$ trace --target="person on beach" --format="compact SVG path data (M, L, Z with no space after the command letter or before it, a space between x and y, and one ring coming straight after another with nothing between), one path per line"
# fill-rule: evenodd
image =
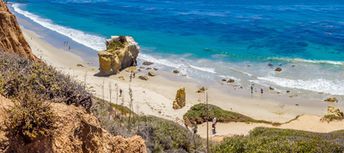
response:
M264 92L263 88L261 88L261 94L265 93Z
M251 96L253 93L253 88L254 90L253 85L252 83L250 88L251 90Z
M217 120L215 116L212 121L212 132L214 136L216 133L216 126Z
M198 130L197 124L195 123L193 123L193 133L196 134L197 134Z
M122 97L122 92L123 92L121 88L119 91L119 97Z

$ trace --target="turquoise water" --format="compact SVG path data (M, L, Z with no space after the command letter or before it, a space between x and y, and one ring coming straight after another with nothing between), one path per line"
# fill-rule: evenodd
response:
M171 1L167 0L29 0L25 3L12 6L16 12L49 29L72 39L77 42L95 50L104 49L104 40L112 35L132 35L142 48L141 60L150 60L164 66L181 69L188 75L210 80L218 79L218 77L228 77L243 78L251 82L278 85L284 87L305 89L333 94L344 94L344 5L343 1L328 1L319 3L315 1L291 1L287 3L263 1L239 1L217 0L213 1L197 0L184 1L180 0ZM284 66L286 71L281 74L273 73L267 63ZM293 70L290 65L300 67Z

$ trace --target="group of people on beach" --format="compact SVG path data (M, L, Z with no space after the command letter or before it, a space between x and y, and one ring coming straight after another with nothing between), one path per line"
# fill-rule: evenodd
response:
M70 51L71 49L71 47L68 41L64 41L64 45L65 49L66 50Z
M252 96L254 92L254 84L251 84L250 88L251 94ZM260 90L261 95L262 94L264 94L264 89L262 87Z

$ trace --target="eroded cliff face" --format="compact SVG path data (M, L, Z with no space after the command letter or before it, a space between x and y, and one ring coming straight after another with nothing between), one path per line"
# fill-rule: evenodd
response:
M4 0L0 0L0 51L8 52L13 53L19 54L20 56L28 58L32 60L37 60L37 58L32 54L31 49L29 45L26 41L18 24L16 18L9 10L7 6L3 1Z
M146 146L144 140L139 136L134 136L129 138L125 138L121 136L113 136L109 133L100 127L98 120L92 115L86 112L83 108L70 105L71 106L61 103L51 103L52 110L53 110L57 117L56 127L53 131L50 137L43 138L28 144L12 144L6 136L6 133L4 123L7 115L5 109L8 109L14 105L12 101L3 97L0 94L0 152L19 152L17 153L35 152L70 153L94 152L105 153L109 152L120 153L146 153Z

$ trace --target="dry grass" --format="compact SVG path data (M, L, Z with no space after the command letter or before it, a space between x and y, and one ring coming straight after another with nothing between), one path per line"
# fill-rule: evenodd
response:
M21 94L23 95L18 99L20 99L13 107L7 110L8 114L8 118L5 123L7 130L6 128L7 134L9 139L10 137L10 142L14 142L13 144L20 143L26 144L32 142L37 139L44 137L46 137L50 135L55 123L56 118L49 104L44 102L36 95L29 93L31 92L26 92Z
M86 91L84 86L74 81L68 76L56 71L53 67L46 65L42 63L33 62L15 55L0 52L0 94L12 99L16 99L23 93L30 91L35 95L38 95L42 100L46 101L57 102L63 102L69 105L72 104L76 105L80 105L88 110L92 107L92 102L91 95Z

